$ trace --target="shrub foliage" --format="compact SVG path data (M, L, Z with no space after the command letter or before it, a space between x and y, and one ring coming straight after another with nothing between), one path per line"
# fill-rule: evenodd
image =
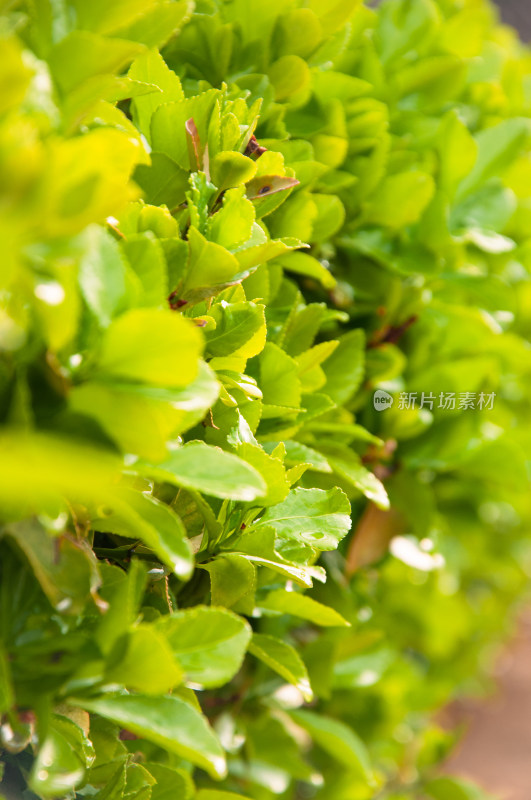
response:
M374 10L354 0L196 0L13 0L3 0L0 33L0 188L2 249L0 331L0 753L4 797L112 800L303 800L466 800L480 796L462 781L437 777L436 767L454 738L432 722L433 711L463 691L475 690L486 650L499 638L529 570L526 458L531 444L529 428L531 265L530 55L483 0L388 0Z

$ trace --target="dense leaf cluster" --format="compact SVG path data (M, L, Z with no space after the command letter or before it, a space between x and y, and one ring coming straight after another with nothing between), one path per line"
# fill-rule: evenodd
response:
M432 722L433 712L457 694L475 690L486 653L507 629L507 619L531 569L528 503L531 267L531 57L484 0L387 0L376 10L351 0L196 0L2 0L0 28L0 292L0 765L4 797L112 800L273 800L470 800L480 796L462 781L437 777L437 767L453 740ZM378 389L394 401L383 412L372 399Z

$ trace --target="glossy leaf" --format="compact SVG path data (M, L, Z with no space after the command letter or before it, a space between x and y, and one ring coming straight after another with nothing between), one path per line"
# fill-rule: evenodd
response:
M277 532L278 536L285 540L294 539L301 540L307 544L321 550L335 549L340 541L349 531L351 524L349 513L350 507L347 498L339 488L328 491L298 488L291 491L284 502L267 510L255 527L273 526Z
M184 96L179 78L167 66L158 51L153 49L141 55L134 61L129 70L129 75L132 79L153 85L157 89L148 94L135 98L133 102L133 112L135 123L149 140L150 136L150 124L152 116L158 107L165 103L184 100Z
M327 289L331 289L336 285L336 281L332 274L314 257L302 252L297 251L276 259L289 272L293 272L297 274L309 277L319 282Z
M146 202L153 204L165 203L170 209L175 209L185 201L186 192L189 187L189 174L164 153L151 152L151 165L139 165L135 172L135 180L143 191Z
M120 725L138 736L146 739L205 769L211 776L218 779L224 776L226 768L224 755L218 740L204 717L193 707L178 697L170 696L149 697L141 695L107 694L93 699L84 698L74 701L78 706L112 721Z
M228 553L224 555L217 556L214 560L203 565L204 569L208 571L211 583L211 601L214 606L222 606L228 608L234 608L241 613L251 615L254 608L256 584L256 569L252 562L237 553Z
M164 636L148 625L140 625L129 632L122 640L117 642L114 653L111 653L105 679L110 682L120 684L130 689L154 696L166 693L182 681L183 674L172 654L172 650Z
M307 702L311 701L313 694L305 665L295 649L285 642L272 636L255 633L249 645L249 652L264 663L270 668L299 689Z
M72 722L63 717L56 716L42 745L33 766L29 783L33 791L37 792L43 797L55 797L59 793L63 793L73 790L83 782L87 768L94 759L93 750L80 729Z
M222 685L230 680L240 668L251 634L248 624L241 618L225 609L199 606L192 609L180 611L159 621L156 628L167 641L177 660L186 674L187 680L202 687L213 687Z
M108 329L105 334L98 363L98 370L106 376L128 380L152 383L158 386L180 387L191 383L198 374L198 360L202 352L203 346L201 333L187 320L168 311L145 309L136 309L121 316Z
M213 89L186 100L165 102L155 110L151 119L151 143L154 150L164 153L185 170L190 169L186 124L189 119L193 119L197 129L202 148L206 142L208 123L217 98L218 92Z
M261 608L306 619L318 625L326 627L333 626L348 626L349 624L339 613L332 608L324 605L300 593L279 589L268 594L260 603Z
M388 496L383 484L375 475L362 464L358 456L349 449L341 446L328 446L324 445L321 451L336 473L359 490L379 507L383 509L388 509L390 504Z
M183 300L200 300L214 295L223 289L240 281L245 276L235 256L219 245L213 242L208 242L196 228L192 228L189 235L189 256L187 274L180 295Z
M220 191L239 186L250 181L254 176L256 172L256 164L249 158L237 152L222 151L215 156L210 165L212 180Z
M1 535L6 536L13 540L26 556L43 591L50 601L51 605L64 613L75 614L80 612L92 593L98 588L100 581L97 563L91 550L83 543L77 542L69 536L60 536L55 542L39 522L31 519L22 522L14 523L4 528Z
M338 404L346 403L358 389L363 378L364 372L364 348L365 338L363 332L359 330L353 330L341 337L337 348L327 360L323 367L327 379L324 390L328 396Z
M199 490L213 496L251 501L265 493L265 482L257 471L250 465L231 453L224 452L219 448L209 446L199 441L194 441L172 451L170 457L164 462L155 466L142 465L141 469L144 473L176 485Z
M179 791L179 796L184 800L189 800L193 797L194 789L192 781L189 775L186 771L156 763L149 762L144 765L156 781L156 784L151 787L151 800L173 800L176 791Z
M182 522L172 509L149 496L133 490L122 489L118 496L119 500L103 510L103 515L94 514L93 523L96 530L117 533L128 538L139 539L149 548L181 579L188 579L193 569L193 557Z
M258 354L265 346L266 328L263 306L252 303L237 303L229 304L221 303L213 306L210 314L216 323L215 330L207 331L205 335L207 352L214 356L224 356L231 355L237 357L249 358Z

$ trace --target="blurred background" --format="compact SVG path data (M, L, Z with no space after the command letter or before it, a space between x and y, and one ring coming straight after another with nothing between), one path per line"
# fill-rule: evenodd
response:
M489 700L467 703L449 710L449 723L461 723L467 730L467 734L447 765L448 772L475 780L486 789L504 800L531 800L531 681L529 670L531 659L531 609L522 618L520 632L511 646L499 657L494 677L496 685ZM516 28L524 42L531 42L531 0L496 0L504 22Z
M531 2L528 0L496 0L497 4L501 10L503 20L507 23L516 27L525 41L531 40Z

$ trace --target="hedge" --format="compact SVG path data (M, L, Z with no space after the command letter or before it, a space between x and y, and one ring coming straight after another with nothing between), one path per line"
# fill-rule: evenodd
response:
M0 331L0 754L3 798L111 800L371 800L470 800L487 796L462 780L440 776L438 766L456 739L437 724L435 713L454 698L482 690L485 665L508 631L531 571L529 488L531 356L531 103L530 54L484 0L388 0L375 9L354 0L196 0L39 0L3 0L0 33L0 229L2 244Z

